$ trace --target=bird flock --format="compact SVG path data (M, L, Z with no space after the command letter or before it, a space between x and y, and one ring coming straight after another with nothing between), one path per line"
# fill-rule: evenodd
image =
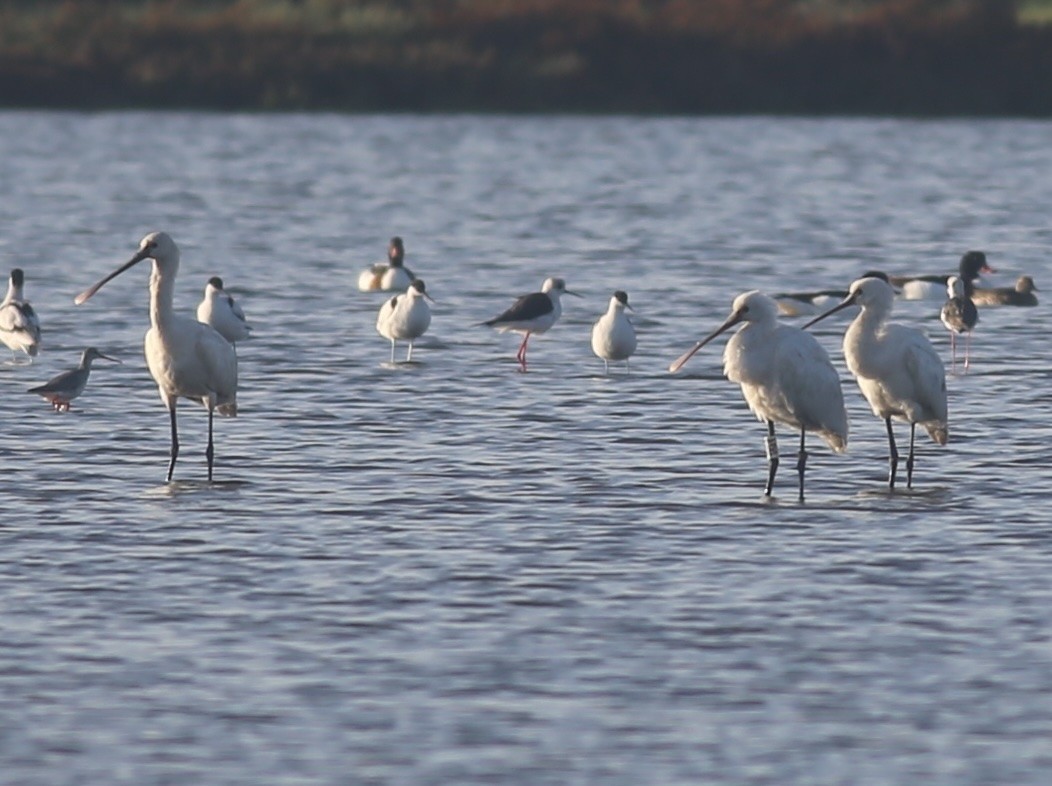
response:
M842 346L846 365L875 416L884 421L889 445L888 489L895 490L899 460L892 420L910 424L909 448L905 464L907 489L913 486L916 426L921 425L936 444L945 445L949 438L945 367L923 331L889 321L894 298L923 299L944 288L947 296L939 315L951 336L951 369L956 373L958 335L965 336L964 371L970 367L970 337L979 319L978 305L1036 306L1034 280L1024 275L1013 288L978 289L974 281L990 270L983 252L971 251L963 255L956 275L890 277L880 271L868 271L847 288L768 295L756 289L736 296L726 320L668 366L676 374L698 351L727 331L737 327L723 351L723 374L739 385L748 408L766 425L765 447L768 465L764 495L771 498L780 461L776 423L800 433L795 465L799 500L804 502L808 431L819 436L835 454L847 451L849 426L839 374L826 351L807 328L851 306L858 310L844 334ZM150 327L144 338L145 361L170 418L171 446L166 480L171 483L179 453L177 402L181 397L201 403L208 412L207 474L211 483L214 470L214 415L237 417L238 358L235 344L250 338L252 328L219 277L209 278L194 318L175 313L172 298L181 255L173 239L164 232L152 232L141 240L138 251L125 263L77 296L73 302L82 305L113 279L148 258L152 261L149 289ZM413 343L427 331L433 319L426 284L404 265L405 249L400 236L389 242L387 262L371 265L359 275L358 288L364 292L394 293L378 309L376 331L391 343L390 363L395 365L397 341L409 342L405 362L412 363ZM562 314L562 295L577 296L560 277L548 277L537 292L523 295L497 316L476 324L523 335L516 357L521 371L526 371L529 337L550 331ZM611 362L624 362L625 374L638 344L627 293L617 289L591 331L591 348L609 374ZM25 272L14 269L0 311L0 338L14 353L23 352L31 362L41 349L41 323L25 295ZM69 411L72 400L85 390L93 360L121 361L88 346L78 366L28 391L44 398L57 411ZM813 318L801 327L783 324L778 315L812 314Z

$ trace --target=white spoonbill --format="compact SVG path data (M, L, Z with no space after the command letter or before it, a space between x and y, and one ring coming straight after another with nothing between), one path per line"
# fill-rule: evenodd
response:
M1038 302L1036 294L1037 288L1031 276L1025 275L1019 277L1014 287L1003 287L976 289L972 292L971 297L976 306L1007 306L1030 307L1036 306Z
M435 302L426 292L425 283L422 279L415 279L404 294L395 296L384 302L379 311L376 324L377 333L391 341L391 364L395 362L396 340L408 340L409 344L406 359L407 363L411 361L414 340L425 333L431 323L431 311L427 301Z
M543 282L541 291L524 295L517 299L514 304L497 316L480 324L496 328L500 332L512 331L525 334L516 356L523 372L527 369L526 356L527 344L531 335L540 335L548 331L560 318L562 311L560 297L565 294L581 297L578 293L568 290L562 278L550 277Z
M637 341L634 327L625 313L625 309L632 310L628 302L628 296L624 291L618 290L613 293L606 313L594 324L591 335L591 344L593 353L604 361L604 372L609 374L609 360L625 360L626 375L629 370L629 358L636 351Z
M208 479L212 480L214 456L213 433L213 416L215 411L224 416L236 416L238 370L235 348L212 327L173 312L173 294L180 256L176 244L165 232L154 232L143 238L138 251L130 260L75 298L78 305L89 299L107 282L146 258L153 260L150 282L150 311L151 327L145 335L145 355L149 371L157 384L161 398L170 413L171 451L167 480L171 481L179 451L176 410L178 397L199 401L208 409L208 443L206 451Z
M894 292L889 284L877 278L863 278L853 282L844 301L807 323L805 328L844 308L856 304L862 308L844 334L843 349L847 364L875 415L885 421L889 445L889 487L894 490L898 461L898 455L891 422L893 418L910 423L910 449L906 464L908 488L912 486L916 424L923 425L936 444L943 445L948 441L947 397L944 366L926 336L918 330L886 321L892 309Z
M24 272L17 268L11 271L8 290L4 299L0 304L0 339L14 353L18 351L25 352L31 359L39 353L41 338L41 331L38 318L33 308L24 297Z
M944 291L950 274L935 275L905 276L892 276L889 281L892 286L900 290L902 299L909 300L925 300L940 297ZM997 272L988 265L985 252L972 250L962 255L958 267L958 275L964 283L965 291L969 296L974 288L974 282L983 272Z
M359 277L358 286L360 291L405 291L416 277L404 264L405 249L403 241L401 237L396 236L391 238L388 249L388 260L386 264L380 263L371 266L361 273Z
M956 336L964 333L966 342L964 367L966 372L970 365L970 337L979 319L978 311L973 301L966 294L963 280L956 276L950 276L947 283L948 298L940 311L940 318L945 327L949 330L951 341L951 370L956 374Z
M223 280L219 277L211 277L207 283L204 292L204 298L198 306L196 314L199 322L210 325L232 344L249 338L252 328L248 323L241 307L224 289Z
M88 381L93 360L100 359L121 363L118 359L105 355L94 347L89 347L83 351L79 366L56 376L43 385L28 389L29 393L40 395L51 404L56 411L70 411L71 401L82 393Z
M848 424L840 380L826 352L813 336L798 328L778 323L778 307L773 299L756 290L740 294L734 301L731 313L724 323L670 365L669 371L675 373L701 348L734 325L745 323L727 343L723 357L725 374L731 381L739 383L746 403L759 420L766 421L768 433L765 442L769 466L765 495L770 497L779 462L774 423L780 423L800 431L800 444L796 467L799 478L799 500L804 501L804 479L807 454L805 447L806 431L816 432L836 454L845 452L848 440Z

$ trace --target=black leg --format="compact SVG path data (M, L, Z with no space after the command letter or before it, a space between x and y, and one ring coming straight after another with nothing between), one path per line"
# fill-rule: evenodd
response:
M208 442L206 451L206 455L208 471L208 481L212 482L213 470L214 451L213 440L213 419L214 415L212 407L208 408Z
M171 449L170 462L167 475L167 482L171 482L173 475L176 462L179 452L179 445L177 429L176 405L174 400L170 406L171 444Z
M799 478L799 501L804 502L804 480L807 457L807 453L805 447L805 431L801 429L800 446L798 454L797 467Z
M910 444L908 457L906 462L907 474L907 487L912 489L912 477L914 465L914 452L915 430L916 424L911 423L910 438Z
M768 434L765 440L765 444L769 465L769 473L765 491L765 496L771 496L775 477L779 464L779 457L773 421L768 421Z
M894 490L895 484L898 460L898 453L895 442L892 427L891 419L889 416L886 420L886 426L889 445L889 464L890 468L889 475L889 488Z

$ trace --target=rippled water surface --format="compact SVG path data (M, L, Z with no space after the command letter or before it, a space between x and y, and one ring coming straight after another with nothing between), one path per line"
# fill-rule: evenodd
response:
M986 249L999 286L1026 272L1052 286L1052 123L1010 121L908 122L866 120L394 117L0 113L0 259L27 272L27 293L45 325L45 350L33 365L0 365L0 545L0 780L7 784L772 784L1046 784L1052 780L1052 538L1048 510L1052 403L1047 308L983 310L969 375L950 376L951 444L920 442L914 492L885 493L886 438L844 368L838 344L846 320L830 319L815 330L842 372L852 431L844 457L813 444L806 505L797 504L792 461L784 461L773 501L764 502L763 430L720 371L721 339L673 378L667 364L724 319L737 292L843 287L861 271L948 272L967 248ZM169 423L141 355L147 316L147 263L122 275L82 307L72 297L131 256L146 231L167 229L183 249L175 305L189 314L210 275L221 274L257 328L240 349L240 417L217 421L217 483L204 481L205 411L184 401L176 482L165 485ZM404 236L409 264L439 303L412 365L392 366L373 322L382 297L357 292L357 272L380 259L391 234ZM565 299L561 324L531 342L528 374L514 365L517 338L473 326L556 274L584 297ZM589 349L588 330L617 287L629 292L641 338L631 375L605 376ZM75 363L88 344L123 358L121 367L97 363L87 392L63 415L24 391ZM934 303L897 303L899 320L926 329L943 358L950 348Z

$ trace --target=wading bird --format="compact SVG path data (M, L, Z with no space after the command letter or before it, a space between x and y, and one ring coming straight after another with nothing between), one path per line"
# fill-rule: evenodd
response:
M765 442L769 466L765 495L771 496L779 459L774 423L780 423L800 432L800 443L796 467L799 479L799 500L804 501L804 479L807 456L805 445L806 431L817 433L836 454L846 451L848 437L848 424L840 380L826 352L813 336L796 327L778 324L778 307L773 299L757 291L742 293L734 300L731 313L724 323L670 365L669 371L675 373L701 348L718 336L739 323L745 323L727 343L723 354L725 376L739 384L746 403L759 420L766 421L768 433Z
M970 365L970 336L976 325L979 317L977 308L971 299L966 295L963 281L958 276L951 276L948 280L947 287L948 297L940 313L940 318L945 327L949 330L951 341L951 371L956 374L956 336L964 333L966 342L964 367L966 372Z
M212 327L173 312L173 294L180 256L176 244L165 232L154 232L143 238L138 251L130 260L75 298L78 305L86 301L110 280L147 258L153 261L149 287L151 328L146 332L144 346L147 366L158 387L161 398L170 413L171 454L166 481L171 481L179 451L176 408L179 396L200 402L208 409L208 443L206 451L208 479L212 480L214 459L213 428L213 412L232 417L237 416L237 357L233 346Z
M395 296L384 302L379 311L376 324L377 333L391 341L391 364L395 362L396 340L408 340L409 344L406 359L407 363L411 361L414 340L425 333L431 323L431 311L427 301L435 302L426 292L424 280L415 279L404 294Z
M17 268L11 271L8 290L4 299L0 304L0 340L14 353L21 351L30 357L30 362L39 352L41 340L41 331L38 318L33 308L24 297L24 272Z
M857 304L862 309L845 331L843 349L847 364L875 415L885 421L889 445L889 488L895 489L898 455L891 422L893 418L910 423L910 448L906 464L908 489L912 486L916 424L922 425L936 444L943 445L948 441L947 397L944 366L926 336L918 330L886 321L891 311L895 291L885 282L875 278L863 278L853 282L844 301L807 323L805 328L844 308Z
M531 335L540 335L548 331L560 318L562 311L560 298L563 293L580 297L577 293L568 290L563 279L553 277L545 280L540 291L521 296L513 305L499 315L480 324L496 328L500 332L512 331L525 334L516 356L523 372L527 369L526 354L528 341Z
M604 372L609 374L609 360L617 361L624 360L626 375L629 370L629 358L636 351L637 341L634 327L625 313L626 309L631 310L626 292L618 290L613 293L607 310L593 326L591 336L591 346L594 354L604 360Z
M103 359L119 363L118 359L105 355L92 346L83 351L79 366L56 376L43 385L28 389L29 393L40 395L51 404L56 411L69 411L72 400L80 395L86 387L90 373L92 361L96 359Z
M210 325L232 344L249 338L252 328L247 322L243 310L233 297L225 292L222 279L218 277L211 277L206 285L203 299L197 308L197 318L199 322Z

